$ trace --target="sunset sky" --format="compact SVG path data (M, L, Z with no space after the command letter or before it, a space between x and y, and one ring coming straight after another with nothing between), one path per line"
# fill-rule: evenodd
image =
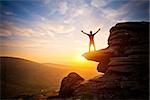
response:
M119 22L132 21L149 21L149 5L148 0L32 0L16 0L14 1L1 1L1 9L0 17L1 15L0 30L0 56L12 56L19 57L43 63L45 62L49 62L61 64L70 64L78 62L82 62L82 54L88 51L89 39L87 36L81 33L82 28L85 32L89 32L91 30L95 32L100 28L101 28L100 32L95 35L96 48L99 49L107 47L107 41L109 34L109 29L117 23Z

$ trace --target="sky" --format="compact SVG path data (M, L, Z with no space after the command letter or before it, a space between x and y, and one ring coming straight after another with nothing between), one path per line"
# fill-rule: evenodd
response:
M94 32L101 28L100 32L95 35L95 39L96 49L101 49L107 47L107 40L109 35L109 31L112 26L119 22L134 21L149 21L149 0L17 0L11 1L7 1L0 1L0 11L1 9L0 16L1 19L0 24L0 56L11 56L23 58L38 62L45 63L49 62L61 64L74 64L83 60L84 59L80 56L84 53L88 51L89 39L87 36L81 33L81 29L88 33L91 29Z

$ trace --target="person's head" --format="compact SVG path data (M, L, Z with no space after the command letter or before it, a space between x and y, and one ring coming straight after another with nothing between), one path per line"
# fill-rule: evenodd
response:
M92 31L90 31L90 34L92 34Z

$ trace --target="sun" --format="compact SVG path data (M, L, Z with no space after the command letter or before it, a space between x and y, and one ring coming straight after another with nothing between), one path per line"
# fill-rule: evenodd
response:
M85 59L83 55L86 51L86 50L80 48L80 51L79 49L78 54L77 52L74 56L75 59L74 60L78 63L86 63L87 61L86 57Z
M83 62L87 61L82 55L78 55L77 57L76 55L76 61L79 62Z
M81 54L79 57L80 62L81 61L86 61L86 60Z

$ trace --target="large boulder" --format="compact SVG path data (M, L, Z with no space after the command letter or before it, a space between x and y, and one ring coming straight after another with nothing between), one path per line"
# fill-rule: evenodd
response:
M69 74L68 75L68 76L63 79L61 83L61 87L59 92L59 96L62 98L67 98L72 96L72 94L76 88L80 85L80 83L84 81L84 79L80 76L74 72L73 72Z

